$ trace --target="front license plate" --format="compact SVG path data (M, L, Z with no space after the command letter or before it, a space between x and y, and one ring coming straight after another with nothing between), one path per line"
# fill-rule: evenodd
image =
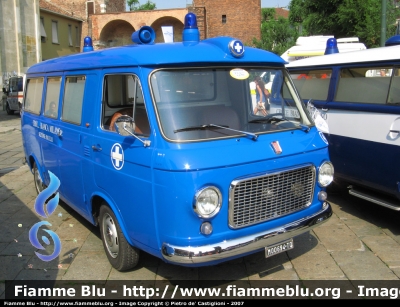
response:
M289 240L275 244L276 245L269 246L265 248L265 257L267 258L274 255L281 253L294 248L294 246L293 239L289 239Z

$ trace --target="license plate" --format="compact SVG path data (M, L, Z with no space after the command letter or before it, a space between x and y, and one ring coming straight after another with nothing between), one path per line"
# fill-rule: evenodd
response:
M289 240L275 244L276 245L269 246L265 248L265 257L267 258L274 255L281 253L294 248L294 246L293 239L289 239Z
M285 110L285 117L296 118L300 118L300 116L299 112L296 108L286 107ZM281 108L277 108L271 107L270 113L272 114L277 113L282 113L282 109Z

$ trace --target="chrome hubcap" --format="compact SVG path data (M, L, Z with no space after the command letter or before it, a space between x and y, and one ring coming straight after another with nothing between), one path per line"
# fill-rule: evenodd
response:
M35 182L36 188L38 193L40 193L43 189L43 182L39 173L36 167L35 169L35 174L34 172Z
M112 218L109 214L105 214L103 220L103 230L104 238L107 248L108 251L111 256L111 257L115 258L118 256L119 250L119 241L116 227L114 222Z

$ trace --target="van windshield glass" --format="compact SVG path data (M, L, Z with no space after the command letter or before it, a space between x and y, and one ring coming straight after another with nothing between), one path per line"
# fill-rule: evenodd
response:
M290 78L284 69L270 68L251 68L226 67L222 68L176 69L156 70L151 76L151 89L157 112L159 122L164 136L173 141L187 141L244 136L249 136L254 139L254 134L271 133L284 130L301 129L306 125L311 125L311 121L303 104L297 95ZM271 121L271 117L279 118Z

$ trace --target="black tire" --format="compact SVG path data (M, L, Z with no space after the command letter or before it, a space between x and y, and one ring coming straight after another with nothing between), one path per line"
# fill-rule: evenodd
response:
M32 167L33 171L34 179L35 188L38 194L46 188L45 184L44 184L37 167L35 162L33 162L33 166Z
M6 102L6 111L8 115L13 115L14 113L14 111L10 109L8 102Z
M100 231L103 244L108 260L115 269L119 271L125 271L133 268L138 264L140 250L131 246L126 240L123 234L116 218L113 212L106 203L103 203L100 209L99 219Z

